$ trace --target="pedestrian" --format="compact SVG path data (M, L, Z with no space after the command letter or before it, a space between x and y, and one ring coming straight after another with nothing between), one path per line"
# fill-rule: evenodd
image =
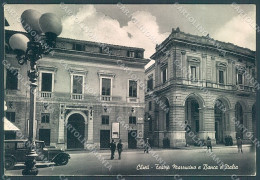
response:
M189 138L188 133L191 132L191 126L187 123L189 122L185 121L185 133L186 145L184 146L188 147L189 145L187 141L188 141L188 136Z
M111 160L114 159L114 155L116 147L114 140L112 138L112 141L109 146L111 151Z
M243 153L242 146L242 140L239 136L237 140L238 153L241 153L239 152Z
M212 153L212 146L210 137L208 137L207 139L206 146L207 144L207 149L208 151L210 147L211 151Z
M145 153L149 153L149 149L150 145L149 142L149 138L147 138L145 144L144 149L144 153L147 152Z
M118 155L119 155L118 159L121 159L121 154L123 150L123 144L121 143L121 139L119 139L119 141L117 145Z

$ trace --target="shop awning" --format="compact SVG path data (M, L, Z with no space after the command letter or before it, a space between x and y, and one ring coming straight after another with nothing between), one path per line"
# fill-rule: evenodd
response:
M4 131L18 131L21 129L18 128L11 122L5 117L4 118Z

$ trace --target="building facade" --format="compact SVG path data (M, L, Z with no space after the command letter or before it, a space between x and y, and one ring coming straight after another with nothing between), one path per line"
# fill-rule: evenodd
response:
M182 32L178 29L172 29L172 33L161 44L156 46L156 52L150 57L156 61L153 65L146 69L146 75L147 89L145 98L146 106L145 137L150 137L152 145L162 147L164 138L170 139L170 147L175 147L184 146L187 144L195 144L210 137L213 144L218 143L225 143L225 136L231 136L235 144L236 138L241 137L246 142L251 142L255 131L255 114L256 90L260 89L259 85L256 81L256 63L255 52L232 44L213 40L207 36L196 36ZM185 127L191 128L188 134L185 130Z
M93 144L99 148L108 148L109 142L114 138L117 142L120 137L125 148L135 148L139 147L138 140L143 138L144 128L145 93L139 87L139 81L133 78L131 74L126 72L126 68L144 81L145 77L145 73L144 66L150 61L143 58L144 49L83 41L63 38L58 38L54 52L45 56L37 62L39 74L38 81L37 94L35 132L36 139L44 140L47 145L55 146L67 149L81 149L86 148L87 144ZM21 134L26 138L28 134L29 110L29 81L27 75L27 70L29 70L29 64L20 66L17 61L14 53L8 46L8 41L11 35L18 32L6 31L6 54L3 62L5 67L4 76L5 101L7 102L7 106L6 117L18 127L22 130L16 133L16 138L21 137ZM117 121L120 116L120 122Z

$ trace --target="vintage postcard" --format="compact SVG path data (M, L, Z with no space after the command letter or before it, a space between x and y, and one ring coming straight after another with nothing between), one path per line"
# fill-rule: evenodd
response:
M183 179L187 176L228 176L232 179L238 180L240 176L256 176L256 152L260 145L256 135L256 96L260 89L260 85L257 80L256 45L256 36L260 30L256 22L256 4L240 4L235 2L227 4L183 4L178 2L170 4L125 4L121 2L113 4L68 4L64 2L57 4L10 4L3 2L5 26L5 53L2 63L4 73L3 88L5 108L4 113L4 170L6 179L15 176L57 176L62 180L69 179L69 176L114 176L118 179L126 179L132 176L171 176L175 179Z

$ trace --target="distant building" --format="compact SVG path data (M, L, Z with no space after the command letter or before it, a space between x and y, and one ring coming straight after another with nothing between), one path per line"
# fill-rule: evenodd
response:
M156 52L150 57L156 61L152 66L146 69L147 90L145 99L146 103L146 112L145 137L149 137L154 145L162 147L164 138L169 138L171 147L183 146L187 143L192 145L200 140L204 140L209 136L213 143L225 143L225 136L231 136L235 143L237 137L243 138L245 142L250 142L250 139L254 140L253 135L256 131L255 105L256 101L256 89L260 89L259 85L256 81L256 61L255 52L248 49L239 47L230 43L226 43L213 40L209 36L203 37L193 35L182 32L178 28L172 30L172 32L161 44L156 46ZM191 132L185 134L185 128L187 125L191 128Z
M143 58L144 49L138 48L121 46L62 38L57 38L57 47L52 55L45 56L38 61L38 68L39 72L37 92L36 115L36 139L44 140L47 145L51 145L69 149L86 148L86 144L93 144L100 148L108 148L108 145L112 138L118 141L119 137L126 148L136 148L140 146L140 142L138 140L143 138L145 99L144 91L139 88L139 82L145 80L145 73L144 66L150 61ZM21 133L27 137L28 129L29 107L29 83L27 75L28 65L19 66L14 53L7 45L4 64L5 64L4 79L5 99L7 103L6 117L18 127L22 130L15 137L19 138ZM18 32L10 31L6 31L6 44L11 35ZM140 80L135 78L140 76Z

